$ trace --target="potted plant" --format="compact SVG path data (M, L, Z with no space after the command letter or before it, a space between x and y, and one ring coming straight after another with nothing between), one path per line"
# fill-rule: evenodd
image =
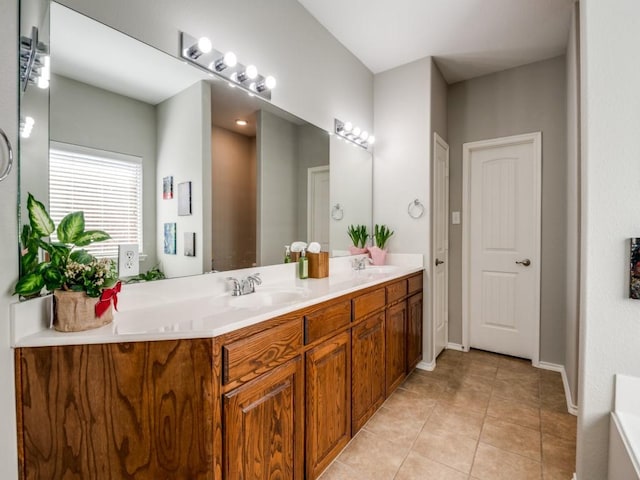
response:
M349 247L349 250L352 255L363 254L367 253L366 243L369 236L366 225L350 225L348 228L348 234L352 241L353 245Z
M370 252L372 261L374 265L384 265L386 258L387 251L385 247L389 239L394 233L385 225L380 225L376 224L374 227L374 238L375 246L370 247L369 252Z
M120 290L115 264L111 259L99 259L81 248L111 238L108 234L99 230L85 230L84 214L80 211L68 214L61 221L57 228L42 203L29 194L27 204L29 224L24 226L21 234L22 254L20 264L21 275L15 287L14 293L27 298L39 296L43 289L54 293L54 329L62 331L79 331L97 327L110 323L113 318L111 306L117 304L117 294ZM55 231L59 242L52 242L48 237ZM40 262L40 248L45 252L44 260Z

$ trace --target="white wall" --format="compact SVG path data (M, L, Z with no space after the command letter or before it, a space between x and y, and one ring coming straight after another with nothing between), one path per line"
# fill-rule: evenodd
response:
M351 143L341 139L336 135L332 135L329 144L331 161L330 172L330 208L339 203L343 214L341 220L330 219L330 250L339 254L347 251L353 243L347 233L349 225L366 225L372 233L373 171L373 160L370 152ZM335 215L340 218L339 214Z
M158 134L156 191L157 211L157 256L167 277L173 277L200 274L211 269L211 190L210 186L211 172L211 133L210 88L205 82L201 81L157 105L157 120ZM191 181L191 197L192 215L178 216L178 192L179 184ZM177 246L175 255L164 253L164 223L176 223L176 241ZM184 255L184 232L195 232L196 244L195 257ZM163 199L161 186L164 178L173 175L173 199Z
M51 80L50 113L50 140L141 157L143 168L143 244L140 251L148 256L145 262L140 263L140 272L156 266L156 110L154 106L127 97L58 75L53 75ZM41 173L48 170L48 159L44 158L38 176L48 182L48 176ZM21 175L22 182L26 176Z
M614 374L619 373L640 376L640 301L628 299L629 237L640 237L640 143L637 138L640 127L640 65L638 59L640 4L637 0L582 0L580 6L582 161L582 241L579 398L577 472L579 480L601 480L607 477L609 413L613 405Z
M374 130L376 137L374 156L374 223L387 225L396 232L390 239L388 247L391 252L416 253L424 255L425 273L425 292L429 286L431 258L430 245L430 190L431 127L430 123L431 107L431 58L429 57L376 75L374 81L374 109L375 115ZM423 361L432 362L430 309L430 296L426 296L423 311L424 325ZM411 219L407 212L408 204L417 198L425 205L425 214L419 219Z
M567 99L567 179L566 194L567 222L566 265L566 342L564 363L571 394L573 404L578 405L578 360L579 310L579 293L580 289L579 278L580 243L580 207L579 203L580 193L580 155L579 108L579 91L578 32L577 25L579 4L575 3L566 55Z
M257 192L258 199L257 224L258 239L257 246L257 261L259 265L271 265L283 262L285 247L295 241L305 241L305 238L298 238L297 196L298 192L297 125L263 110L257 114Z

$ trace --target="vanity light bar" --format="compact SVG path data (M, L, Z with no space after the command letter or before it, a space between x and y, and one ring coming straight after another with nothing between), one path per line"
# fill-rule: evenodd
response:
M367 149L375 143L375 137L366 131L362 131L359 127L355 126L355 128L351 122L343 122L336 118L334 123L335 127L335 132L339 137L349 141L358 146Z
M180 37L181 41L180 54L182 58L214 75L222 78L229 82L229 86L240 86L246 90L252 95L256 95L269 100L271 99L271 92L276 86L276 79L271 76L262 76L253 64L245 65L238 62L236 55L232 52L223 53L213 48L210 41L205 37L198 39L182 31Z
M48 48L44 43L38 41L38 27L32 27L32 34L31 38L24 36L20 37L20 78L22 91L26 91L28 84L34 84L41 88L45 89L49 87L50 75L50 60Z

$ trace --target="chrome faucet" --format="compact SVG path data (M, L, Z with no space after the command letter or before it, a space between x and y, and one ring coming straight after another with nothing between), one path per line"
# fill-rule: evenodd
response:
M260 285L262 281L259 273L255 273L248 276L241 280L234 277L227 277L226 280L233 283L232 292L232 296L239 296L249 294L255 292L255 286Z
M366 266L366 263L372 264L372 259L366 256L362 257L353 259L352 264L352 268L357 271L364 270Z

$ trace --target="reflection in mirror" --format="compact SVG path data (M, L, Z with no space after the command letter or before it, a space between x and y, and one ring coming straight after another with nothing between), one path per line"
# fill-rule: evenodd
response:
M371 222L371 156L366 150L335 144L324 131L198 69L52 1L51 6L51 65L50 110L21 99L21 115L33 111L37 125L49 125L50 133L21 142L21 190L24 198L30 191L58 215L81 209L86 211L87 228L103 229L114 235L114 243L139 243L142 273L159 264L167 277L282 263L284 246L296 240L319 241L328 252L348 249L347 224ZM332 220L329 207L337 202L344 208L344 220ZM76 162L73 169L63 162L54 179L54 164L58 157ZM92 161L100 168L116 165L111 173L83 168ZM73 175L89 171L83 192ZM139 178L129 173L134 163L142 166ZM83 197L90 197L95 208L79 203ZM187 205L191 214L180 215L179 204ZM181 195L187 181L190 185L189 195Z

